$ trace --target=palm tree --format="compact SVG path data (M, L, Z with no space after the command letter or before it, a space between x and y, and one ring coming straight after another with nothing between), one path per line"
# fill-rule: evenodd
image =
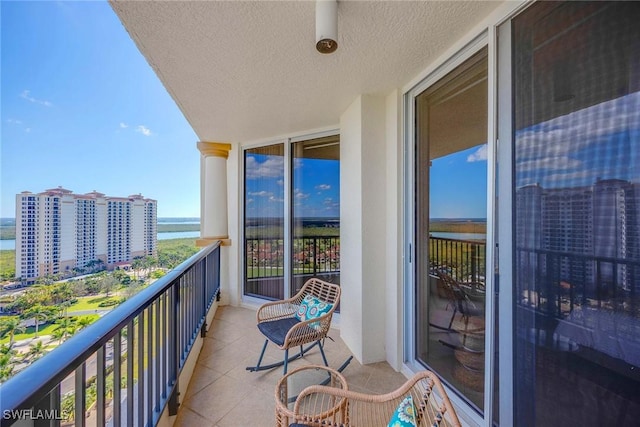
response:
M77 319L77 326L78 330L84 329L86 327L93 323L94 321L95 320L88 316L84 316Z
M21 323L20 319L15 317L10 317L0 320L0 338L5 338L8 334L9 338L9 348L13 347L14 341L14 337L16 333L22 332L26 329Z
M31 343L30 346L29 350L27 354L30 359L31 363L37 360L41 357L46 353L46 349L44 346L42 341L36 341L38 342Z
M12 354L8 353L0 353L0 382L4 382L11 377L13 373L14 365L12 362Z
M57 329L53 331L52 330L51 336L53 339L58 340L58 341L59 346L62 342L65 335L65 331L62 329Z
M74 334L77 330L77 317L67 316L61 318L57 320L58 326L54 331L62 330L61 342L69 337Z
M25 319L34 318L35 324L35 336L37 339L38 335L40 321L45 321L55 314L54 313L58 310L54 307L36 304L23 312L21 317Z

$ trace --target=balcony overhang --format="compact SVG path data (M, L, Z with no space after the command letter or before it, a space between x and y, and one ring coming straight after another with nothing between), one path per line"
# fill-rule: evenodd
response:
M385 94L406 84L501 3L481 1L407 1L340 1L338 8L339 49L331 55L320 55L315 48L315 4L311 1L137 2L112 0L111 5L140 50L153 68L201 140L247 141L336 125L351 102L360 94Z

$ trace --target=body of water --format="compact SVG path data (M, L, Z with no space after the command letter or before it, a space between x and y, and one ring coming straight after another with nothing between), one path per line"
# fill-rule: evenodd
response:
M14 239L10 239L12 240L0 240L0 250L15 250L15 246L16 240Z
M466 233L444 232L430 232L430 236L437 238L444 238L458 240L463 240L486 241L486 234L480 233Z
M163 232L157 234L157 239L160 240L176 239L187 238L200 238L200 231L191 231L189 232ZM0 240L0 250L15 250L16 239L12 239L10 240Z
M160 240L176 239L185 238L200 238L200 231L190 231L188 232L165 232L157 233L157 239Z

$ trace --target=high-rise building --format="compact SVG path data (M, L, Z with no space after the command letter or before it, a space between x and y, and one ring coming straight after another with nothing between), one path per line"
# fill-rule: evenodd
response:
M531 281L536 274L552 277L571 284L583 286L587 294L594 295L604 289L618 286L627 291L640 287L640 268L635 266L640 257L640 244L637 239L640 234L640 185L628 181L616 179L597 180L592 186L546 189L536 184L522 187L516 191L516 224L518 229L529 230L528 233L517 233L518 259L523 271L527 271Z
M75 194L68 190L60 187L39 193L24 192L16 195L16 276L28 283L41 276L72 273L100 262L110 269L123 262L129 262L137 256L157 256L157 202L137 194L127 197L110 197L96 191L85 194Z

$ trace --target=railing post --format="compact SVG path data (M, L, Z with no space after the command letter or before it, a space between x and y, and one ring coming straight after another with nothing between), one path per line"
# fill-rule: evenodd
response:
M33 425L35 427L55 427L60 426L61 408L60 385L58 384L41 400L33 407L35 417Z
M314 237L313 240L313 275L316 276L317 272L317 237Z
M472 281L480 281L478 280L477 267L477 245L473 243L473 244L469 245L471 246L471 273Z
M169 353L170 357L169 360L170 378L173 379L173 389L168 402L170 416L177 415L179 404L178 398L179 392L178 376L180 355L181 350L178 345L178 313L180 301L180 282L176 281L172 287L172 303L170 308L169 327L170 332L169 347L170 348Z
M207 331L207 308L209 301L209 277L208 268L210 260L211 254L209 254L202 260L203 268L201 280L202 284L201 286L202 298L202 305L203 321L202 326L200 332L200 336L205 339Z

